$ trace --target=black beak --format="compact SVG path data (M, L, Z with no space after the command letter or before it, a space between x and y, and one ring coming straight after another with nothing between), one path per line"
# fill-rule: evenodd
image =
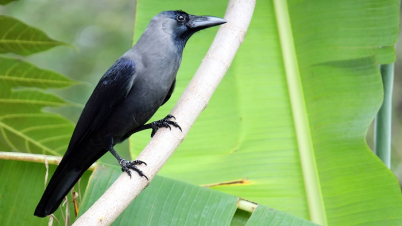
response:
M209 16L199 16L189 15L190 18L186 25L187 25L187 27L193 30L200 30L211 27L223 24L227 22L226 20L217 17Z

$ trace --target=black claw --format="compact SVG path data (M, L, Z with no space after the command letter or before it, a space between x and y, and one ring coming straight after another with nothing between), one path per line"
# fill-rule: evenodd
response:
M173 115L169 114L165 117L168 119L172 118L176 120L176 119Z
M123 170L127 173L128 173L128 174L130 178L130 180L132 176L130 171L127 167Z
M148 165L144 162L140 160L136 160L132 161L133 163L134 164L138 164L139 165L143 164L147 166Z
M174 126L175 127L180 129L181 132L182 130L178 123L176 122L171 121L167 121L167 123Z
M171 118L176 119L174 116L169 114L163 119L153 122L151 126L152 128L151 137L153 137L158 130L158 129L163 127L168 128L171 130L171 125L175 127L180 129L181 132L182 130L178 123L173 121L170 121Z
M122 167L122 171L127 173L130 177L131 180L131 173L130 169L131 169L137 172L141 177L145 177L148 181L148 178L141 170L136 167L136 165L140 165L143 164L147 165L146 163L140 160L129 161L122 159L121 159L119 163Z

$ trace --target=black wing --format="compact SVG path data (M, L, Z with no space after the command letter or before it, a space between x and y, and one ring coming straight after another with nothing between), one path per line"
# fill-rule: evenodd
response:
M167 95L164 100L162 104L163 105L169 100L174 90L175 86L176 79L175 79L172 84L169 90Z
M135 68L134 61L125 58L121 58L115 62L103 76L100 80L85 106L76 126L69 144L68 150L72 150L75 147L101 125L109 116L114 108L126 97L130 90L131 90L135 75Z

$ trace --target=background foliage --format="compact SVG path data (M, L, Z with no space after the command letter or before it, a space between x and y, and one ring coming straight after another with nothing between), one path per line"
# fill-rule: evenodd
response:
M247 36L230 69L211 100L206 110L197 121L184 142L161 171L162 175L196 184L209 185L214 189L236 195L295 214L309 220L312 210L308 195L318 198L325 209L329 225L369 223L381 219L397 224L400 220L398 214L379 216L378 210L393 212L395 206L401 206L401 196L394 177L373 154L364 140L369 126L381 104L382 90L378 64L392 62L395 58L392 46L396 42L398 18L397 1L371 1L367 4L353 3L346 1L329 2L315 1L289 1L289 11L303 91L306 110L309 137L302 142L312 142L312 149L316 158L316 172L303 171L300 156L305 156L298 141L302 135L295 130L294 117L301 111L290 106L295 97L289 96L288 84L292 82L286 78L282 52L275 14L279 13L270 2L258 2ZM191 77L197 66L192 64L204 56L199 34L189 41L178 77L185 81ZM136 24L136 30L143 30L151 16L167 7L171 2L164 4L158 1L138 2L136 18L145 18ZM183 5L184 10L196 13L206 11L214 15L220 15L224 6L216 5L213 10L207 3L204 7L178 2ZM306 173L319 175L319 189L323 197L306 188ZM148 134L143 133L132 137L134 157L148 142ZM160 118L167 114L176 101L170 101L153 119ZM178 98L187 83L178 83L173 99ZM219 183L237 181L233 186L223 186ZM383 196L372 195L380 190L387 194ZM390 190L395 196L385 198ZM356 217L356 211L365 216L361 218ZM368 206L377 206L375 210Z
M393 176L369 150L364 139L369 126L381 102L381 86L377 64L394 61L392 48L397 36L397 1L369 1L352 3L348 1L327 2L317 1L289 1L289 9L307 112L311 138L320 180L319 187L323 194L322 204L325 208L329 225L375 224L381 221L389 225L400 223L401 196ZM280 45L281 38L278 33L274 8L271 2L258 2L254 18L244 44L229 71L211 102L168 165L162 169L161 175L197 184L207 185L216 190L243 197L309 219L309 205L300 155L297 139L300 135L294 130L293 117L297 112L289 105L293 98L289 95ZM16 83L0 92L7 99L24 99L28 107L23 111L33 111L45 116L45 120L29 117L8 123L7 118L3 118L2 149L8 151L12 149L25 152L48 153L42 146L61 154L73 124L66 120L49 112L57 112L75 122L84 104L98 79L116 59L130 47L135 7L134 2L121 1L102 1L68 2L60 1L18 1L0 9L1 13L15 16L44 29L50 36L75 45L79 50L63 47L51 49L45 53L24 58L42 67L62 72L77 80L88 82L60 90L55 90L75 83L51 71L42 72L57 81L49 84L32 80ZM163 10L177 8L196 14L208 14L222 16L226 5L225 1L205 1L202 6L189 1L154 1L140 1L137 6L135 38L138 38L152 16ZM216 29L211 29L193 37L187 46L178 79L177 88L170 102L159 111L155 118L160 118L168 113L193 74L211 42ZM121 145L118 152L129 159L130 151L134 158L149 139L148 132L133 136L131 150ZM6 163L0 160L1 173L17 167L22 169L15 174L27 175L40 169L37 163ZM24 178L26 186L34 189L32 200L39 200L43 185L33 178ZM12 69L14 64L34 70L41 70L27 63L3 57L2 64L11 66L2 70L5 75ZM0 181L11 180L8 184L19 187L19 178L2 173ZM26 205L24 221L30 223L35 201ZM16 202L11 209L2 205L0 219L21 207ZM25 136L22 141L4 128L12 127ZM116 163L111 155L106 155L100 161ZM47 108L45 113L40 111L41 106L61 106L57 108ZM51 129L62 134L52 133L53 138L45 139ZM269 216L269 212L260 211L254 215ZM235 185L230 186L219 184L234 181ZM44 122L56 127L40 127ZM0 194L8 194L12 190L0 190ZM1 108L5 113L16 107ZM21 86L38 88L19 90ZM30 103L29 98L36 99L35 103ZM394 160L394 168L400 164ZM63 11L50 10L55 7ZM84 199L89 199L90 192Z

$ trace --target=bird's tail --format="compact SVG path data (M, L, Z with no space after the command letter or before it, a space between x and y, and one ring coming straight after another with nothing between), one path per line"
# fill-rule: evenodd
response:
M51 214L55 212L65 197L86 170L98 159L104 154L105 154L106 150L102 151L95 150L87 144L86 147L76 148L81 150L68 150L57 168L50 181L40 201L35 210L34 215L40 217L44 217Z

